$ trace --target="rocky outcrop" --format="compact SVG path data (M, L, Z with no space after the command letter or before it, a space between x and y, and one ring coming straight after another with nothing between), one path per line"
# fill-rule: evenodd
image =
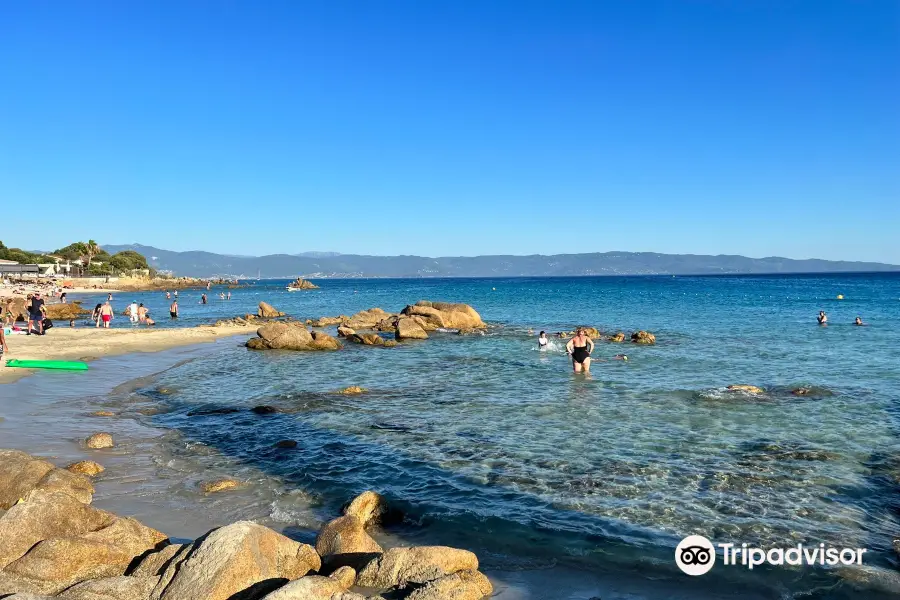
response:
M492 585L486 576L476 570L464 570L430 581L407 596L406 600L479 600L492 594L493 590Z
M400 317L396 315L392 315L392 316L377 322L374 327L374 331L385 332L389 332L393 333L396 329L397 323Z
M422 326L414 319L410 317L405 317L398 320L395 335L398 340L403 339L427 339L428 335Z
M137 557L155 548L166 539L165 535L144 526L132 519L122 518L80 502L71 496L60 492L33 491L0 517L0 539L5 540L0 550L0 575L7 576L6 587L12 579L18 589L0 589L0 594L14 592L56 593L84 580L123 575L131 562Z
M77 584L57 596L58 600L147 600L159 581L159 577L137 576L118 576L108 578L96 579Z
M246 344L248 348L258 350L275 349L305 351L310 350L335 350L341 348L341 344L336 339L321 332L310 332L304 325L297 323L272 322L260 327L257 331L257 338L250 339Z
M352 335L356 333L352 328L341 326L337 327L337 333L339 337L347 337Z
M85 447L92 449L105 449L114 447L114 443L112 435L106 432L101 432L90 435L85 441Z
M478 560L474 553L464 550L441 546L396 548L388 550L376 559L368 563L358 574L357 585L383 589L415 583L426 583L460 571L473 571L478 569Z
M45 315L52 320L69 320L81 318L83 315L90 314L91 310L83 309L80 302L76 301L77 302L50 304L45 304Z
M226 600L234 598L260 597L291 581L321 568L320 558L312 547L294 541L270 529L251 522L241 521L212 531L192 544L170 561L161 574L161 580L151 596L152 600ZM253 595L247 594L252 589Z
M355 330L372 330L380 322L396 316L383 310L383 309L375 307L367 310L361 311L351 316L345 324L345 326Z
M103 466L93 461L80 461L67 466L66 470L73 473L90 477L96 476L105 470Z
M470 305L459 303L432 302L423 300L404 308L401 314L408 316L420 316L427 324L427 328L477 329L486 327L479 314Z
M297 279L289 284L288 285L289 288L299 290L318 289L320 287L304 279L298 277Z
M0 510L9 509L30 492L34 490L63 493L71 496L81 502L90 503L94 490L90 481L85 477L57 468L51 463L16 450L0 450Z
M350 318L344 315L341 315L336 317L321 317L317 319L311 319L306 321L306 324L312 327L320 328L335 325L340 325Z
M316 541L316 549L329 571L345 565L356 569L360 569L384 550L367 532L367 528L375 524L386 509L382 497L369 490L356 498L344 509L344 515L327 523L320 532Z
M485 335L485 330L478 328L460 328L457 333L459 335L481 335L481 336Z
M316 575L304 577L291 582L266 596L262 600L351 600L355 598L365 600L364 596L353 594L343 595L349 587L343 581L333 575L329 577Z
M239 316L229 319L219 320L215 322L214 327L244 327L252 325L257 321L258 317L255 315L248 314L243 317Z
M641 330L636 332L632 333L631 340L633 343L649 345L655 344L656 340L655 335L646 331Z
M269 304L261 301L258 306L257 316L261 318L276 318L284 316L284 313L279 311Z

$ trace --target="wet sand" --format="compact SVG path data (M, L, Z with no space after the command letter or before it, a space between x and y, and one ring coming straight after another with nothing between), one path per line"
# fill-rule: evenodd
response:
M234 327L204 327L169 329L155 329L144 326L128 327L107 329L91 327L70 328L63 326L56 326L44 336L12 335L7 336L8 353L4 354L3 359L38 360L67 360L92 361L102 357L137 352L155 352L181 346L215 341L219 338L238 335L251 335L258 326ZM0 366L0 384L8 383L32 374L34 370L6 367L4 362L4 366Z

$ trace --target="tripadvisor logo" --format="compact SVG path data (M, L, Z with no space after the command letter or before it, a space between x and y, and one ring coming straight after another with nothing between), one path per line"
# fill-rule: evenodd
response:
M720 552L723 566L741 566L751 570L755 567L764 565L816 566L861 565L863 555L868 549L854 548L838 548L822 544L811 546L798 545L787 547L776 547L765 549L745 544L723 543L715 544L703 536L692 535L683 539L675 549L675 560L678 567L685 573L692 576L702 575L710 571L716 563L717 557L716 547Z

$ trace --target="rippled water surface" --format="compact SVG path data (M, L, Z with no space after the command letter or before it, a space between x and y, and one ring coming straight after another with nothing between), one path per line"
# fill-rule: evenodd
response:
M358 491L377 488L407 513L404 536L468 545L498 568L536 568L563 563L593 571L633 571L646 578L670 577L672 548L686 534L702 534L716 541L785 545L799 542L870 548L870 564L892 568L891 539L899 533L896 496L900 465L897 423L900 376L900 277L893 275L321 281L319 290L287 293L282 282L232 290L234 299L198 305L199 292L181 292L182 326L252 311L261 298L297 318L350 314L375 305L394 312L420 299L468 302L492 325L486 336L460 336L447 332L391 349L351 346L334 353L250 352L235 341L168 371L136 390L134 396L166 407L161 414L143 417L148 424L179 430L188 449L193 443L277 479L284 490L302 494L306 505L338 506ZM591 377L575 376L558 340L547 353L536 350L536 332L567 330L581 323L609 332L645 329L656 333L658 344L648 347L598 341ZM770 571L763 574L723 576L710 586L748 585L773 598L816 590L839 597L844 588L821 573ZM164 294L129 294L161 315L168 311ZM764 387L762 396L725 390L732 383ZM371 390L360 396L340 396L332 392L350 384ZM816 326L817 310L829 312L829 327ZM297 440L295 450L272 448L281 439ZM265 404L278 412L261 415L249 409ZM850 325L858 314L869 324L865 328ZM807 396L792 395L798 386L812 389ZM611 360L622 352L629 360Z

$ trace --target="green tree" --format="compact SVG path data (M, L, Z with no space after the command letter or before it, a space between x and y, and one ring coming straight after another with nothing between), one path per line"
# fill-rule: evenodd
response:
M150 269L145 257L137 252L132 250L125 250L114 255L109 259L109 263L116 271L129 271L143 269Z

